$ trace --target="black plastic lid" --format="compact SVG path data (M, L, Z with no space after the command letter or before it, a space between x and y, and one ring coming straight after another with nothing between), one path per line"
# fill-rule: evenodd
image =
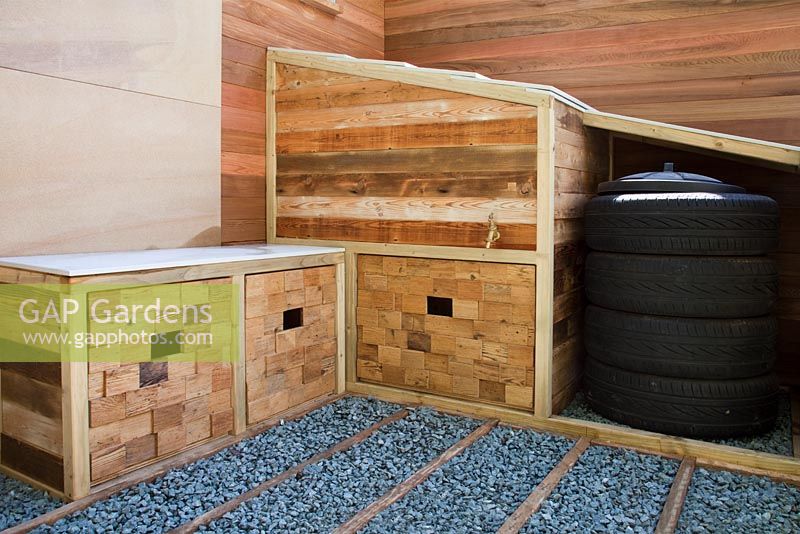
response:
M673 163L665 163L663 171L639 173L623 177L616 180L601 183L598 188L598 194L635 193L699 192L720 193L745 193L745 188L725 183L710 177L693 173L675 172Z

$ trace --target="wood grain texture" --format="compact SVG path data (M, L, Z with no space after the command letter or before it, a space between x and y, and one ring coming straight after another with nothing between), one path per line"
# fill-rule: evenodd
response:
M460 0L456 2L434 3L411 0L386 0L386 57L422 66L474 71L497 78L555 85L601 110L790 144L800 143L794 123L785 113L798 107L777 104L793 102L800 92L796 81L800 73L800 6L788 0L706 1L585 0L533 3L520 0Z
M247 414L247 424L252 425L315 398L334 393L336 386L337 333L336 328L337 291L335 266L325 266L306 269L245 276L245 371ZM298 323L288 323L286 317L287 311L300 309Z
M529 266L447 260L434 260L385 256L358 255L356 324L357 328L357 377L365 381L453 397L526 409L533 408L534 359L533 355L534 321L535 267ZM429 306L428 297L451 299L451 316L438 315Z
M583 315L586 302L583 296L583 270L587 250L583 243L581 227L584 207L596 192L598 184L608 178L608 132L588 128L583 125L582 114L557 101L554 110L556 151L555 156L554 209L556 228L554 245L553 314L552 408L554 414L560 413L571 401L579 387L584 355L582 336L583 330Z
M221 214L222 242L227 243L261 241L265 239L264 173L265 165L265 140L261 131L265 123L265 53L268 46L287 47L345 53L359 57L381 59L383 55L383 0L358 0L348 3L342 14L336 16L319 10L298 0L222 0L222 101L223 119L221 144L224 169L221 176L223 209ZM238 160L238 154L248 157L248 166L225 170L225 162Z
M89 415L89 446L91 462L91 482L95 484L196 446L210 439L226 435L233 429L232 396L232 372L230 362L195 361L191 353L183 352L183 361L176 361L168 355L153 361L150 346L145 345L141 353L142 361L133 364L114 356L113 351L120 347L98 348L89 351L88 377L90 386ZM214 285L231 284L231 278L219 278L175 287L207 288L205 299L213 299L215 309L224 309L231 297L229 291L214 292ZM124 289L89 293L90 304L103 297L113 302L124 302L142 289ZM216 313L211 327L220 335L231 328L230 318ZM203 297L194 291L186 295L186 304L203 304ZM103 328L93 322L89 327L90 332ZM180 345L179 351L197 349L189 345ZM90 392L93 383L100 385L95 395ZM225 342L220 340L218 350L224 350ZM175 329L184 330L176 324Z
M490 214L494 214L502 235L495 248L534 249L535 240L536 107L527 106L402 83L363 79L316 69L279 64L278 68L277 121L277 237L479 247L484 246Z

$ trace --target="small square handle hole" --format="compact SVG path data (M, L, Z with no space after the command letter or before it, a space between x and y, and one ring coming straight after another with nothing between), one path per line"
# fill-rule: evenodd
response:
M453 316L453 302L452 298L437 297L433 296L427 296L427 314L432 315L451 317Z
M283 330L288 330L296 328L303 326L303 308L294 308L296 309L285 310L283 313Z

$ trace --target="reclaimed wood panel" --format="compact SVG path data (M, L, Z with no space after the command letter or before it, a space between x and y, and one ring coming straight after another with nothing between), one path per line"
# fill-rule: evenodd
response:
M279 69L277 132L277 233L281 237L477 247L485 246L489 216L494 213L501 235L496 248L535 249L536 108L400 83L370 80L313 69L281 65Z
M349 0L342 14L335 17L296 0L222 0L222 104L223 120L221 141L223 162L236 159L239 154L250 157L248 169L223 170L221 176L223 207L221 215L222 241L226 243L261 241L265 239L265 210L256 215L251 207L255 203L264 202L265 139L260 130L264 126L265 80L265 53L268 46L308 49L350 54L358 57L383 59L383 0Z
M232 429L231 364L220 361L202 361L186 351L195 348L190 345L180 346L175 353L154 358L150 345L119 345L89 349L89 442L91 465L91 480L94 484L197 445L207 440L228 434ZM226 339L233 336L231 316L223 313L228 303L233 307L229 289L230 277L172 285L184 304L201 305L204 296L195 291L180 293L182 287L206 286L206 302L213 302L215 313L209 329L215 336L214 350L224 350ZM143 299L139 287L89 293L89 302L103 297L112 303L135 298ZM149 324L149 332L192 331L193 326ZM93 322L90 326L91 332L105 327ZM136 333L145 328L137 324ZM226 286L214 292L214 286ZM158 291L166 291L163 285Z
M779 294L775 313L777 317L779 329L778 335L776 371L780 382L787 385L800 385L800 366L796 360L800 345L797 341L797 330L800 326L800 176L795 172L760 166L758 160L726 159L701 151L685 151L678 147L658 146L620 138L615 138L614 143L614 163L613 174L615 178L634 173L660 169L665 161L674 162L676 170L702 174L744 187L751 193L767 195L778 201L780 212L779 249L774 256L778 264L779 278Z
M281 412L318 397L335 393L337 343L336 338L336 266L325 266L304 269L246 276L245 295L246 330L245 337L245 365L247 408L247 424L253 425Z
M533 266L364 255L358 255L357 282L357 375L360 380L449 396L527 409L533 408L535 270ZM429 310L429 296L450 301L450 310Z
M797 81L800 71L800 5L789 0L703 1L588 0L531 3L521 0L463 0L435 3L412 0L386 0L386 58L423 66L475 71L497 78L555 85L601 110L792 144L800 144L800 139L785 111L796 108L756 100L763 98L789 102L800 94Z
M608 132L586 128L583 124L581 113L557 101L554 108L556 150L555 155L554 207L556 228L554 248L553 325L553 396L552 401L553 413L557 414L569 404L579 388L584 356L582 333L585 302L583 284L583 271L587 250L583 242L582 223L584 205L595 195L599 183L608 179L609 149Z

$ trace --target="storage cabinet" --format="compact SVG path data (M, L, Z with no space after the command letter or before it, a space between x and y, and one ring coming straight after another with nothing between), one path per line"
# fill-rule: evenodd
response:
M251 275L246 276L246 343L245 347L247 411L247 424L252 425L289 408L323 395L334 393L336 386L335 370L337 351L336 326L337 296L336 269L333 265L299 270Z
M59 262L76 262L69 256L47 256L13 260L14 267L0 267L0 283L9 291L0 291L0 318L9 319L26 297L53 298L59 310L65 299L74 299L80 310L61 323L30 324L31 331L86 337L83 344L59 342L43 347L50 360L24 360L4 338L0 349L0 470L71 499L83 497L98 485L186 451L186 462L192 459L192 449L246 429L302 403L343 390L343 250L323 247L254 246L104 254L89 263L109 265L109 272L86 274L58 269ZM106 322L95 320L123 305L129 313L137 304L161 301L156 322L130 319ZM105 334L138 336L151 342L117 342L95 345L89 339ZM187 255L186 265L159 267L152 255ZM130 262L135 257L145 267L134 272L116 272L116 260ZM167 321L167 305L173 305L187 315ZM196 334L212 333L214 344L203 343ZM207 318L200 310L206 305L211 312ZM152 342L157 336L167 342Z
M361 380L437 394L522 408L532 409L534 384L535 267L526 265L366 255L358 255L357 328L357 376Z

